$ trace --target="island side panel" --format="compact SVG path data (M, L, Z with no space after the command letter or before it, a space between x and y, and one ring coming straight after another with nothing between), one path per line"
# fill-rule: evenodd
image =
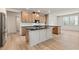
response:
M39 30L30 31L29 29L29 46L33 46L39 43Z

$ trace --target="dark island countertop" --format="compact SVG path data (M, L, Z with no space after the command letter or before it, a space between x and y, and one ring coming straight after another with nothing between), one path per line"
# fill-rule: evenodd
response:
M25 27L21 27L26 29L29 30L37 30L48 29L45 27L40 27L28 26L23 26Z
M48 26L22 26L22 28L24 28L28 30L37 30L48 29L51 27L53 28L55 26L51 26L47 25Z

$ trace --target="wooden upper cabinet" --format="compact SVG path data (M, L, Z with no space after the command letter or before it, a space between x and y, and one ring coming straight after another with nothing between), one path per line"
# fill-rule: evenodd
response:
M30 22L30 14L27 12L23 11L21 14L21 15L22 20L21 18L22 22Z
M45 17L45 24L47 24L48 18L48 14L46 14Z
M22 22L26 22L28 18L28 13L26 12L22 12L21 15L22 20L21 18Z
M45 15L41 15L43 16L40 16L40 21L41 23L45 23L46 21Z
M43 23L43 16L40 16L40 23Z
M32 23L33 22L32 19L32 14L30 12L29 17L29 22Z
M44 15L39 15L41 14L37 15L33 14L30 12L24 11L23 10L21 14L22 22L28 23L26 22L31 23L32 23L36 20L40 20L40 23L46 23L47 19L46 21L46 16Z

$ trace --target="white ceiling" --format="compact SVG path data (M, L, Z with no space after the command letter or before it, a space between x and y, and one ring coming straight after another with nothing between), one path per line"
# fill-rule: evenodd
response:
M40 11L40 13L47 14L49 13L49 8L28 8L30 9L26 9L28 10L37 12Z
M46 14L55 13L64 11L71 10L79 10L79 8L31 8L27 9L26 7L27 10L36 11L36 13L39 9L41 13Z
M79 8L51 8L50 11L53 12L57 12L70 10L79 10Z
M57 12L69 10L76 10L74 9L79 10L79 8L13 8L11 9L21 10L25 10L38 12L39 9L40 11L40 13L47 14Z

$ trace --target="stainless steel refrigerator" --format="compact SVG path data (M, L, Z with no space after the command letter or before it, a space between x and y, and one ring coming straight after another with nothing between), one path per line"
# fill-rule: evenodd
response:
M4 44L5 38L5 14L4 13L0 13L0 46L1 48Z

